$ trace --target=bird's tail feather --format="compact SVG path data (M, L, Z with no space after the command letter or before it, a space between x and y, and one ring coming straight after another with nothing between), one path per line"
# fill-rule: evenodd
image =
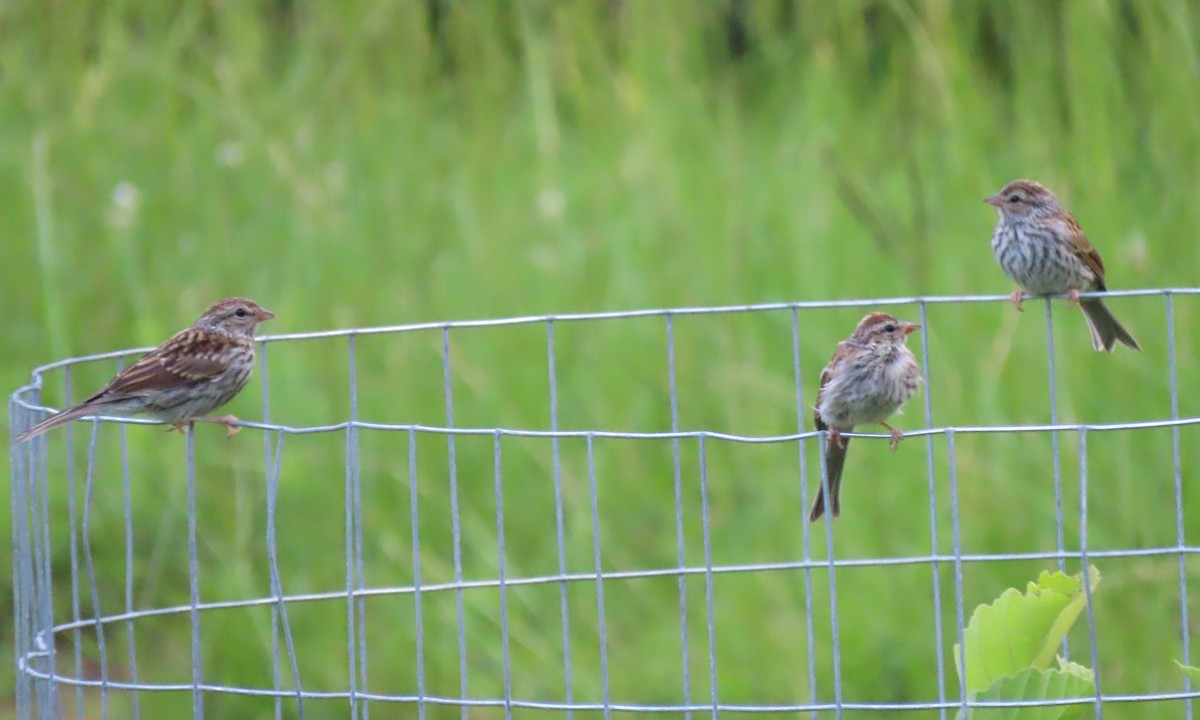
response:
M829 499L829 512L832 517L838 517L840 513L840 484L846 453L850 438L844 436L838 439L827 438L825 444L825 472L828 479ZM814 522L825 513L824 482L818 490L818 494L811 511L809 521Z
M1123 327L1107 307L1099 298L1081 300L1080 306L1087 320L1092 337L1093 347L1098 351L1112 351L1118 341L1135 350L1141 351L1140 346L1127 329Z
M54 428L85 416L100 414L104 411L92 403L83 403L53 415L23 432L15 438L17 443L24 442L40 435Z

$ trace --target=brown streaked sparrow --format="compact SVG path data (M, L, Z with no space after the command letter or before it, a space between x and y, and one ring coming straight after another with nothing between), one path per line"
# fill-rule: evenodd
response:
M19 435L16 440L22 442L75 419L91 415L129 416L148 415L186 433L195 421L215 422L225 426L229 435L237 432L235 416L207 417L209 413L231 400L246 384L252 371L255 357L254 333L259 324L275 315L247 298L232 297L222 300L210 307L191 327L180 332L121 372L100 391L78 404L46 419Z
M1116 319L1100 298L1080 299L1079 292L1106 290L1102 259L1072 215L1061 206L1056 196L1044 186L1032 180L1015 180L983 201L997 209L998 219L991 241L994 256L1005 273L1022 288L1012 294L1014 304L1020 309L1022 290L1034 295L1067 294L1069 303L1080 307L1088 323L1094 349L1112 352L1117 340L1135 350L1140 350L1138 343Z
M895 450L904 434L886 423L887 418L898 410L914 394L922 379L921 370L906 342L909 335L921 326L882 312L872 312L861 320L850 337L840 343L831 360L822 372L814 412L814 422L817 430L829 430L825 446L825 470L828 480L830 515L836 518L840 513L839 491L847 446L850 438L840 435L864 424L880 424L891 432L890 449ZM811 511L810 523L824 515L826 505L822 486Z

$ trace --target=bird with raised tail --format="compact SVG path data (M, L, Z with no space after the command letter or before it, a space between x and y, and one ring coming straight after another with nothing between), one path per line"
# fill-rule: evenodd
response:
M235 416L207 417L210 413L228 402L244 388L252 372L255 358L254 334L259 324L275 315L248 298L233 297L216 302L190 327L180 332L123 370L102 389L82 402L50 417L20 434L15 440L23 442L73 420L87 416L131 417L145 415L168 424L186 433L195 421L223 424L230 436L238 431Z
M916 391L922 379L920 368L906 343L909 336L921 326L900 320L887 313L873 312L861 319L851 336L839 344L832 358L822 372L814 412L815 428L829 431L825 444L825 470L829 494L828 509L832 517L840 515L840 485L849 438L842 435L860 425L880 424L891 432L890 449L895 450L904 434L886 423ZM819 491L810 514L810 523L826 513L827 506L823 486Z

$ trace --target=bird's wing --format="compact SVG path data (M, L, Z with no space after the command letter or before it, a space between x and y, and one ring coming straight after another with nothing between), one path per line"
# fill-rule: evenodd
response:
M1104 281L1105 271L1102 259L1095 248L1086 236L1075 219L1070 213L1066 213L1068 236L1071 241L1072 250L1088 267L1093 273L1096 279L1097 289L1105 289Z
M844 353L844 342L838 344L838 346L833 356L820 375L819 388L814 407L813 417L814 421L814 425L817 430L823 430L827 429L827 425L820 416L819 408L822 402L824 389L827 384L831 381Z
M146 391L162 390L196 383L219 376L229 368L230 349L238 341L227 336L190 328L179 333L140 359L117 375L105 388L92 397L89 401L113 394L134 394Z

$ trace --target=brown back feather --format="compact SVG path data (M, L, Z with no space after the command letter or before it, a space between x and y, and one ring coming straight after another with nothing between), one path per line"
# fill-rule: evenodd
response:
M182 384L195 383L216 377L228 369L228 348L245 342L235 338L189 328L179 333L123 371L104 388L84 402L89 402L110 394L135 394L142 391L176 387Z
M1082 230L1075 218L1068 212L1064 210L1071 242L1073 248L1077 254L1085 263L1097 278L1099 289L1104 289L1104 281L1105 269L1101 258L1098 252Z

